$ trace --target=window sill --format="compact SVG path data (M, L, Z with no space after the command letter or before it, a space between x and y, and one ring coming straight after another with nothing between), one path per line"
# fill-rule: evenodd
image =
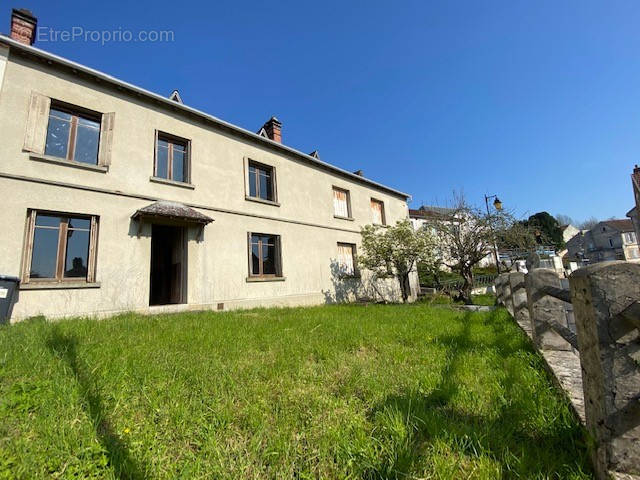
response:
M77 289L96 288L100 288L101 284L100 282L96 282L90 283L79 281L68 281L66 282L33 282L22 284L20 284L19 290L40 290L63 289Z
M338 215L334 215L334 218L344 220L350 221L354 221L354 218L352 217L347 217Z
M28 157L32 160L61 165L67 166L104 173L108 173L109 167L104 165L93 165L81 162L74 161L52 156L46 155L35 154L31 153Z
M192 190L195 189L195 185L191 183L176 181L163 178L159 177L151 176L149 179L151 182L175 186Z
M387 227L389 226L386 224L373 223L372 225L376 227L388 228Z
M261 198L248 196L245 196L245 200L275 206L280 207L280 203L275 201L267 200Z
M246 282L251 283L270 282L274 282L285 281L287 277L246 277Z

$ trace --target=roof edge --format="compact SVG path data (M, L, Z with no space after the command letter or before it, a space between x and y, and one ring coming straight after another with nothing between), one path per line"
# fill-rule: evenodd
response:
M129 83L107 74L35 47L20 43L0 33L0 42L10 47L78 71L82 72L119 87L160 102L169 107L190 113L252 139L259 143L266 144L272 147L294 155L308 162L344 176L359 183L367 184L407 200L411 199L411 195L357 175L315 158L307 154L220 119L207 113L174 101L155 93Z

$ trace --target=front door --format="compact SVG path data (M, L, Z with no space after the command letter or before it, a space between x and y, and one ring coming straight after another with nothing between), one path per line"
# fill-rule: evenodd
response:
M186 252L184 228L174 226L152 225L151 252L150 301L150 305L161 305L185 303L186 293Z

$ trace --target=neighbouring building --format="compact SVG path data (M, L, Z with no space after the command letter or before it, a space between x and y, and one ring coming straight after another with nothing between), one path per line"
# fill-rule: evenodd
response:
M631 220L627 219L614 219L600 222L591 229L574 236L567 244L567 258L571 261L578 261L584 263L595 263L605 261L622 260L636 262L640 262L640 251L638 247L637 236Z
M409 209L409 218L415 231L422 228L430 222L435 220L456 222L456 210L452 208L435 206L428 206L424 205L417 209ZM483 267L490 265L495 265L494 255L490 253L480 262L478 266ZM448 259L443 258L444 263L448 263Z
M366 272L358 272L355 260L360 240L360 228L367 223L390 224L408 217L407 194L323 162L316 153L306 154L282 144L282 123L271 117L256 134L184 105L176 91L168 99L32 46L37 21L29 11L13 10L10 36L0 36L0 118L2 125L0 184L3 199L0 244L0 274L20 276L21 282L11 321L41 314L51 317L82 315L106 315L121 311L156 312L280 305L315 304L354 299L357 295L374 297L381 290L399 299L396 281L370 286ZM417 277L411 285L415 296Z
M580 233L580 229L570 224L568 225L563 225L559 227L561 229L562 233L563 240L565 244L576 235Z
M635 206L625 215L630 218L634 226L634 228L637 237L640 237L640 220L639 216L640 208L640 168L636 164L631 175L632 186L634 197Z

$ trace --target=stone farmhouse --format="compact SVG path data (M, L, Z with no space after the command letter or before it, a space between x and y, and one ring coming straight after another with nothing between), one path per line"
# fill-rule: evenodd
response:
M640 262L640 251L638 246L637 237L632 221L628 219L621 219L617 220L609 220L600 222L591 229L582 231L570 239L566 244L567 252L566 260L579 262L586 264L616 260L624 260L634 262Z
M375 296L382 286L368 290L366 272L357 272L356 259L361 227L367 224L391 225L408 217L408 194L323 162L317 153L308 154L283 145L282 123L272 116L256 134L183 104L177 91L167 98L34 47L37 19L27 10L13 10L10 36L0 36L0 117L2 124L0 184L3 200L0 246L0 273L21 278L11 322L32 316L106 315L127 310L146 313L203 309L221 310L259 306L315 304L352 299L359 294ZM383 282L387 293L399 296L395 282ZM416 277L412 286L414 296L418 288Z

